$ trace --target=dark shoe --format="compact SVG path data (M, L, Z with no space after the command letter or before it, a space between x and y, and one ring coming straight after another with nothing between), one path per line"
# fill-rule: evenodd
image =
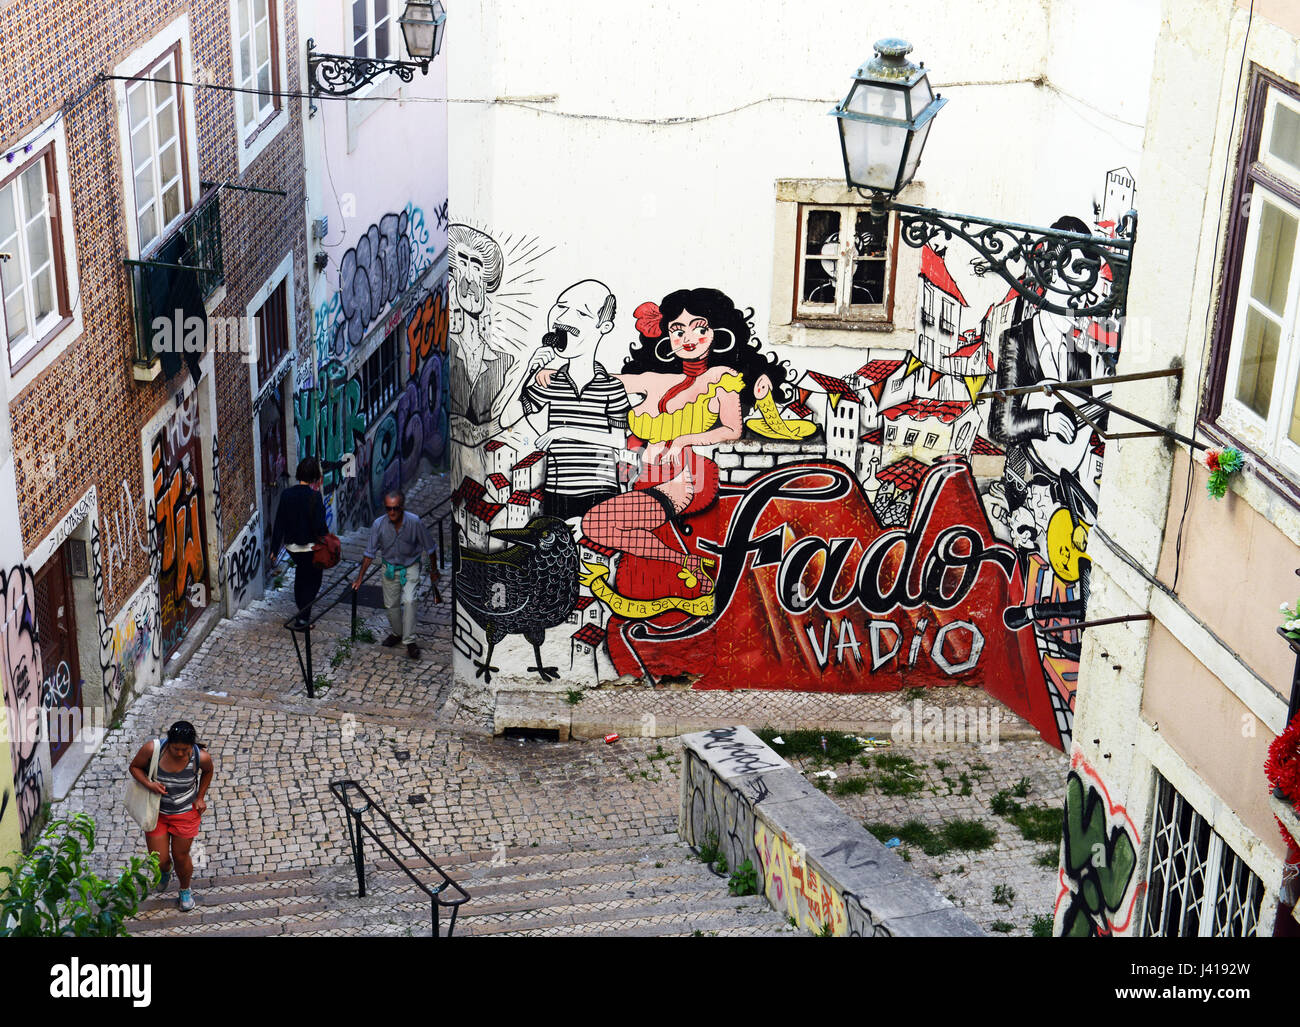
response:
M401 642L401 637L396 634L389 634L382 642L383 646L392 648L398 646Z
M419 646L414 643L407 644L407 654L412 659L419 659L421 651Z

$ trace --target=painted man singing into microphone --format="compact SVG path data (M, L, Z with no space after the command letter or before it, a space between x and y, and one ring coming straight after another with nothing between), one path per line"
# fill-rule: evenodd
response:
M573 284L561 293L550 310L543 345L532 358L519 398L521 411L539 433L537 448L547 453L543 500L543 514L564 518L580 517L596 504L621 491L617 471L617 455L626 445L627 415L631 407L625 387L594 358L600 342L612 329L617 301L607 286L590 278ZM549 366L550 373L539 384L537 372ZM545 427L541 425L541 411L545 410Z

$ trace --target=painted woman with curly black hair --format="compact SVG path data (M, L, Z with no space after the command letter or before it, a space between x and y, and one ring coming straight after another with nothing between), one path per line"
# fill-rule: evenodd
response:
M711 592L713 581L705 571L714 561L668 547L654 532L669 521L704 510L714 502L719 487L717 464L696 450L741 438L744 415L754 404L774 406L775 399L790 399L789 369L772 355L762 353L746 313L739 310L728 296L713 288L675 290L657 304L645 302L634 311L640 337L618 376L628 393L645 397L629 413L629 449L642 451L641 473L630 490L593 507L582 519L582 532L602 545L644 558L680 564L679 576L688 588Z

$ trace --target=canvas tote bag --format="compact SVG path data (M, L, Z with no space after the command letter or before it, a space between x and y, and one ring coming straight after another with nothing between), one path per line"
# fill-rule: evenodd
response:
M157 826L161 796L140 784L128 770L124 789L123 800L129 814L147 834ZM153 744L153 751L147 776L150 781L157 781L157 770L162 746L161 739L154 739Z

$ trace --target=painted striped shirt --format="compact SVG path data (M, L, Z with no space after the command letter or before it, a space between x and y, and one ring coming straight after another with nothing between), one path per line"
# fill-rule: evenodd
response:
M631 408L626 390L620 381L610 375L599 362L594 362L594 377L580 391L572 381L567 363L553 373L549 385L541 387L533 379L522 391L522 403L525 413L534 414L547 407L547 428L570 427L605 431L611 428L627 431L627 415ZM547 449L545 491L554 494L575 496L619 488L617 465L613 450L583 441L558 439Z

